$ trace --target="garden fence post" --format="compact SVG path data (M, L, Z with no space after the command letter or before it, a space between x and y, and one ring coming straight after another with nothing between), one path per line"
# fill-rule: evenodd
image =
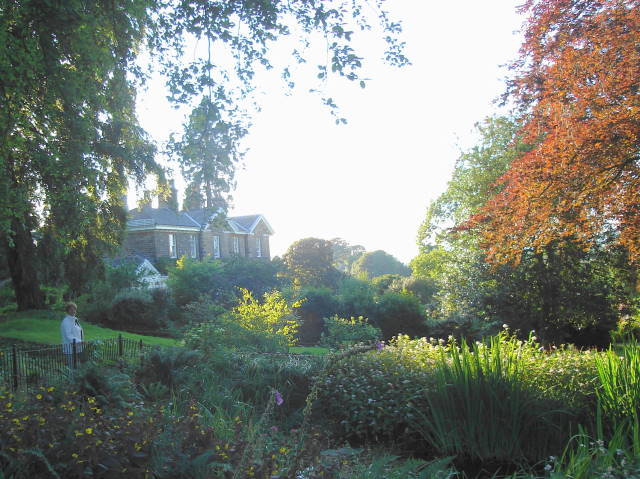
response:
M18 386L18 371L17 354L17 350L15 345L13 345L12 348L12 379L13 390L17 392Z
M77 367L77 352L76 339L74 338L72 342L72 365L73 369L76 369Z
M121 359L123 355L123 339L121 334L119 334L118 339L118 354Z

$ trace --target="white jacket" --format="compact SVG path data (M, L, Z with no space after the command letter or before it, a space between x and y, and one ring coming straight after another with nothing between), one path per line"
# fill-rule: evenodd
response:
M74 351L72 345L74 338L76 343L76 352L82 352L83 331L76 317L68 315L61 321L61 328L60 326L62 340L63 350L66 354L70 354Z

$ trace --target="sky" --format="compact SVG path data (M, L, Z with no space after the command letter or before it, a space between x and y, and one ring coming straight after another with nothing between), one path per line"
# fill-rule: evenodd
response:
M253 125L243 144L247 151L242 169L238 171L230 216L262 213L275 231L270 240L271 256L281 256L294 241L309 237L328 239L339 237L354 245L363 245L367 251L383 250L407 264L417 254L416 235L429 203L445 190L460 151L470 148L475 140L474 124L487 116L502 112L494 100L504 92L507 69L503 66L515 58L521 43L520 27L523 19L515 11L519 2L508 0L458 0L454 2L435 2L423 0L388 0L387 7L392 17L402 22L406 53L412 65L401 68L391 67L380 61L382 50L374 38L358 47L366 62L367 85L365 89L346 82L329 81L325 94L333 96L348 124L338 126L318 97L307 92L309 85L302 84L288 96L281 82L258 74L260 112L253 117ZM166 141L170 132L179 130L185 112L172 110L166 102L160 82L156 80L139 98L138 108L141 124L158 143Z

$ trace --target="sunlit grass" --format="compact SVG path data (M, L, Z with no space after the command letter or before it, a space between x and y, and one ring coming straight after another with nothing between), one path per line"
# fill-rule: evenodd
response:
M0 338L6 338L33 343L48 344L60 344L60 322L64 316L63 312L41 311L25 311L25 312L7 314L4 320L0 321ZM85 339L89 341L114 338L121 334L123 338L141 340L146 344L164 346L174 346L178 344L177 339L154 337L119 331L94 325L85 321L81 321L84 333Z
M297 346L293 347L289 347L289 352L295 354L319 355L324 355L329 353L329 349L322 347L306 347Z

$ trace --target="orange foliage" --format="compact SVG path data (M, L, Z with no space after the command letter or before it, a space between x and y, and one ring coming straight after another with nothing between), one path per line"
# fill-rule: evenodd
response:
M524 142L534 145L533 149L515 161L499 181L503 189L464 225L479 230L490 261L501 263L518 259L524 248L539 250L552 241L562 238L572 238L587 247L606 231L613 231L615 242L626 247L633 262L640 261L640 0L528 0L521 9L529 15L525 27L525 39L518 61L511 66L516 72L509 91L525 113L525 123L519 134Z

